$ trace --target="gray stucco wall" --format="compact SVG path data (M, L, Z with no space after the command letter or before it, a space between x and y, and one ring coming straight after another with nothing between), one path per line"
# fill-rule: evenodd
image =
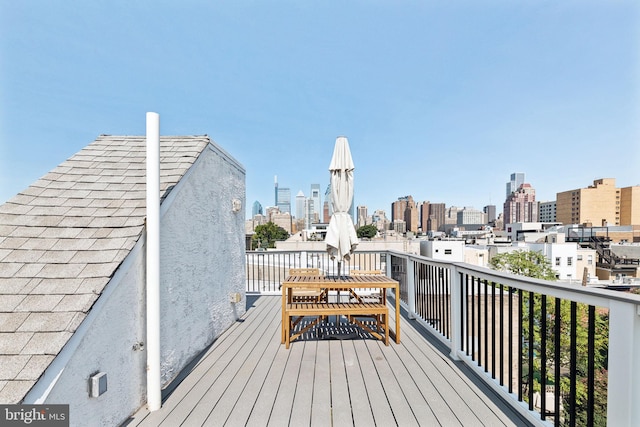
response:
M244 223L245 189L245 171L239 164L217 146L209 145L185 176L161 204L161 272L160 287L161 309L161 373L163 386L167 385L185 366L245 312ZM145 248L144 235L113 277L81 326L41 380L40 388L50 388L44 403L70 404L71 426L90 426L119 425L146 402L146 351L135 348L137 343L145 341ZM96 372L107 373L108 391L97 398L89 398L89 377ZM241 303L230 303L229 295L236 292L242 295ZM241 201L242 209L235 213L232 208L233 198Z

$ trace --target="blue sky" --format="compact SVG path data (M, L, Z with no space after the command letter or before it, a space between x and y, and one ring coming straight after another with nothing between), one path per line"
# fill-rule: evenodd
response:
M328 167L337 135L348 136L355 165L355 204L390 211L390 204L402 196L459 206L503 205L506 182L512 172L524 172L541 200L553 200L557 192L586 187L599 178L616 178L618 187L640 185L640 1L543 1L539 0L433 1L146 1L103 1L81 2L0 0L0 203L6 201L102 134L144 135L146 111L159 112L162 135L207 134L246 167L247 209L257 199L264 206L273 205L273 179L276 174L280 185L308 195L311 183L328 184Z

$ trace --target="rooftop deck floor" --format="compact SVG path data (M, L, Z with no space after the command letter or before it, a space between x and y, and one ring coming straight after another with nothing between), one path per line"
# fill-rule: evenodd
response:
M520 426L528 424L495 396L491 390L483 385L468 368L449 359L438 341L429 338L421 328L403 316L401 322L401 345L392 341L388 347L376 339L306 339L294 341L288 351L280 342L281 310L279 296L248 297L248 312L207 349L169 390L164 391L162 408L151 413L144 407L123 424L129 426L307 426Z

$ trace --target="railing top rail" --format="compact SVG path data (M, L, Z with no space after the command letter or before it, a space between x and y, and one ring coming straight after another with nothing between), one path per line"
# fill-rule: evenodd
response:
M547 295L605 307L608 307L611 300L640 305L640 295L626 293L605 289L579 286L577 281L575 285L571 285L515 275L465 263L455 263L432 259L421 255L404 253L396 251L387 251L396 256L423 262L446 268L451 268L455 267L457 271L469 274L493 282L533 292L542 293Z
M268 250L256 251L257 250L252 251L248 250L244 251L247 253L254 253L261 254L270 253L268 254L277 253L299 253L303 252L310 253L329 253L325 250L319 249L303 249L305 250L297 249L285 249L269 248ZM384 250L377 250L373 249L371 250L356 250L353 252L357 254L360 253L385 253L390 251Z
M501 272L481 267L463 263L453 263L458 271L481 277L486 280L521 289L545 294L549 296L558 297L596 305L604 307L608 307L610 301L615 300L640 306L640 295L636 295L622 292L605 289L581 286L580 281L575 284L560 283L539 279L523 277L505 272Z

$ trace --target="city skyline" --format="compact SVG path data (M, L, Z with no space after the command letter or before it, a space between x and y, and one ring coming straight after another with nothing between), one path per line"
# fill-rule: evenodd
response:
M511 198L507 196L501 201L481 206L477 206L468 204L454 204L450 203L446 200L441 200L419 199L410 194L406 194L401 196L396 196L395 199L391 200L386 208L373 209L369 206L365 204L354 204L352 210L357 210L358 207L366 207L368 211L372 213L376 210L381 210L393 217L393 205L400 200L410 196L417 206L424 203L431 204L442 204L448 207L455 207L460 209L467 208L471 208L479 210L484 210L492 205L495 209L494 215L502 215L505 203ZM510 186L510 181L506 178L506 189L513 188L516 194L523 183L525 186L524 193L534 189L534 196L535 202L540 204L550 202L555 202L557 195L564 192L578 190L592 187L597 180L614 180L618 188L636 186L639 184L630 185L619 183L615 177L605 178L595 178L588 182L583 183L574 188L569 188L556 191L551 199L541 200L537 197L537 187L526 178L527 174L522 172L513 172L508 176L520 175L518 182L518 186ZM308 194L299 189L298 193L302 193L308 200ZM247 201L248 204L252 204L257 201ZM251 215L248 212L247 219L251 219ZM533 216L538 216L537 210ZM263 202L258 201L262 206ZM322 198L322 202L326 201ZM316 185L315 183L309 186ZM521 222L519 220L514 222Z
M208 135L246 168L246 206L257 200L268 206L273 199L273 175L294 194L317 182L323 190L329 179L328 168L336 137L347 136L354 160L354 204L387 211L397 197L410 194L416 199L478 208L503 204L505 178L515 171L526 173L540 201L553 199L559 190L579 187L596 179L614 177L623 186L639 185L640 93L640 3L629 0L614 2L459 2L452 4L431 1L396 4L382 2L262 3L185 1L178 4L145 1L96 3L0 2L0 203L4 203L101 135L145 135L145 112L158 112L161 135Z

